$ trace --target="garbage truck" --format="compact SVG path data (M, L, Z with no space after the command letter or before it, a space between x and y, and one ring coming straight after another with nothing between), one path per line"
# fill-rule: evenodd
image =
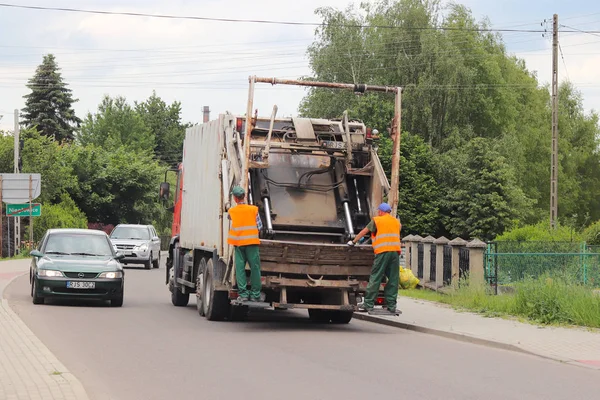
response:
M386 198L397 212L400 130L400 88L393 87L285 80L251 76L246 115L221 114L213 120L188 128L185 134L182 163L176 168L165 173L165 180L160 187L160 197L173 212L172 236L168 250L166 278L173 306L187 306L190 295L195 294L198 313L210 320L238 320L246 318L250 307L236 304L237 293L233 247L226 242L231 221L227 211L235 204L231 193L233 186L240 185L246 190L248 203L258 207L263 226L260 232L260 263L263 303L270 309L306 309L313 321L343 324L350 322L365 292L374 256L372 248L368 243L352 247L345 244L367 224L381 202ZM391 185L388 180L376 151L377 133L360 121L349 118L347 112L337 119L295 117L279 118L276 105L268 116L259 117L256 110L253 114L254 90L257 83L306 86L355 91L358 95L371 90L395 94L395 115L389 130L394 138ZM171 204L168 173L177 174L169 181L175 185ZM381 292L376 304L384 303Z

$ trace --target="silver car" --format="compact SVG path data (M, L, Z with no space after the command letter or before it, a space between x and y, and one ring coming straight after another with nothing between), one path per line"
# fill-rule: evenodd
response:
M113 244L119 252L123 253L124 257L121 261L122 264L143 264L147 270L153 267L158 269L160 262L160 252L161 242L156 231L152 225L142 225L118 224L110 234L110 238Z

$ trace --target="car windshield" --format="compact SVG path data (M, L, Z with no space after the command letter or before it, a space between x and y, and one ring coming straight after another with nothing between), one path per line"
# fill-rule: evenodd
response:
M113 239L133 239L146 240L150 239L149 233L147 227L126 227L122 226L120 227L116 227L112 233L110 237Z
M49 254L78 255L103 256L110 256L113 254L111 245L103 235L82 234L54 233L49 236L45 246L44 253Z

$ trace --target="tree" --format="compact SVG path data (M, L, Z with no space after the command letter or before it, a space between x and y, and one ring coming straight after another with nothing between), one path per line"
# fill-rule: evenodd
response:
M44 56L42 64L37 67L35 74L28 82L27 87L32 91L24 97L27 103L23 109L23 124L29 128L36 128L42 135L53 138L59 142L70 141L74 138L74 133L81 121L75 114L72 104L79 100L73 98L71 91L64 82L54 56L51 54Z
M161 211L157 199L157 193L161 175L164 171L150 153L140 152L123 146L115 149L105 149L93 144L85 146L79 146L73 149L73 173L79 182L78 186L71 191L71 196L86 215L90 222L101 222L106 224L131 223L150 223L155 220Z
M177 102L167 105L154 91L152 95L143 103L135 103L135 109L155 138L155 146L154 151L157 158L158 159L169 165L175 165L182 160L182 151L186 125L181 124L181 103Z
M450 235L466 238L477 237L484 240L490 240L516 225L528 205L528 200L516 183L513 170L508 164L505 158L494 148L492 140L481 138L473 138L462 147L448 152L440 159L440 174L442 190L445 194L441 201L444 223L446 229Z
M32 129L20 132L24 142L23 149L21 153L23 165L22 172L27 173L41 173L42 184L40 197L37 199L45 204L50 204L59 201L64 193L71 190L78 185L77 181L73 173L71 161L71 156L72 144L60 144L51 137L44 136Z
M89 113L83 123L77 138L79 143L85 146L92 144L107 149L117 149L124 146L142 152L152 152L155 147L155 139L152 133L136 110L128 104L125 98L120 96L113 98L105 96L98 107L98 111L94 114Z

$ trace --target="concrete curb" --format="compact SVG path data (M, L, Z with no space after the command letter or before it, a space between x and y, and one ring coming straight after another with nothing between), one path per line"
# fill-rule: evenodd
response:
M394 321L361 313L354 313L354 318L357 319L412 331L429 334L468 343L481 345L500 349L513 351L528 354L535 355L535 354L511 344L479 338L465 334L457 333L434 329L416 325L398 321Z
M398 328L421 333L430 334L436 336L459 341L466 343L474 344L502 350L506 350L550 360L588 369L600 370L600 367L593 366L581 363L571 359L567 359L545 355L526 350L518 346L498 341L480 338L466 334L450 332L392 320L387 319L362 313L354 312L354 318L360 320Z

